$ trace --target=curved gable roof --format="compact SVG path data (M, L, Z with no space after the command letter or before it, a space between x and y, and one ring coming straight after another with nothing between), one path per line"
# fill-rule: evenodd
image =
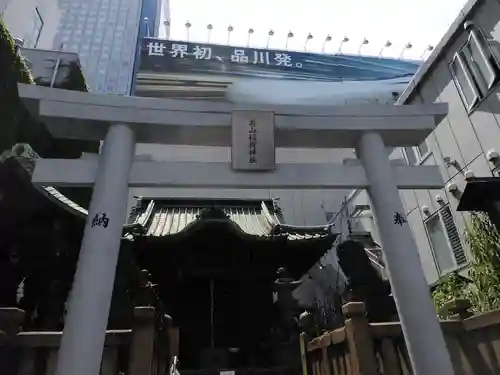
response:
M144 230L145 236L163 236L174 235L185 232L204 223L226 223L241 234L262 237L283 237L291 240L295 240L326 237L332 235L331 226L298 227L284 224L280 219L280 212L276 208L276 202L240 200L235 201L193 200L152 199L141 202L139 208L135 210L134 215L133 225L139 224Z

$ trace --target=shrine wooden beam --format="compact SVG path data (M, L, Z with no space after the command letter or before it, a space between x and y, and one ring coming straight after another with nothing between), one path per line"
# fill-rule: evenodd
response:
M238 172L231 169L230 163L206 162L161 162L136 160L132 165L129 184L131 188L144 187L155 188L163 187L193 188L267 189L345 189L368 188L369 184L363 167L359 165L321 164L294 163L278 164L274 172ZM89 187L93 185L97 169L98 161L96 157L73 160L49 159L38 159L32 178L34 184L46 186ZM443 187L443 181L437 166L411 166L393 165L392 168L397 185L399 189L439 189Z

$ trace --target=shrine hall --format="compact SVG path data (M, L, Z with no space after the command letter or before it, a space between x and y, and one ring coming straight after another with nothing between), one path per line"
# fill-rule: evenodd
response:
M134 252L140 265L151 272L153 282L158 285L162 300L179 328L180 342L180 358L183 368L205 368L215 364L223 368L266 367L279 364L273 356L273 332L280 324L273 299L273 289L277 270L281 267L286 268L293 279L300 279L333 245L337 234L332 232L330 226L304 227L285 225L276 202L270 201L235 200L209 200L141 199L133 210L131 230L134 234Z

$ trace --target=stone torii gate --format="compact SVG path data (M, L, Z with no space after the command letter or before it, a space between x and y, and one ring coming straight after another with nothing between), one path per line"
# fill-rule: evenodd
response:
M406 219L398 189L440 189L443 183L437 167L392 165L389 161L387 147L414 146L422 142L447 113L447 104L398 106L374 105L327 107L321 106L238 106L228 103L112 96L77 92L20 84L19 93L27 108L43 122L55 137L104 141L101 155L74 160L39 160L32 179L35 184L58 186L90 186L94 188L72 291L57 364L56 375L98 375L100 366L121 235L127 208L129 187L180 187L307 189L331 189L364 188L368 191L382 240L386 264L415 375L454 375L453 368L418 255L417 247ZM274 155L267 155L271 163L259 170L241 172L226 163L155 162L134 160L136 142L220 146L233 146L233 160L238 158L235 142L235 127L242 117L240 111L248 111L270 123L265 137L272 138L273 147L338 148L355 148L360 163L352 165L314 164L274 164Z

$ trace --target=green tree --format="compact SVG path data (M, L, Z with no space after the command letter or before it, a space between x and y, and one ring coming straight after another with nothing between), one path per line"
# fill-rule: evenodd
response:
M467 298L470 290L470 286L466 279L462 277L455 272L452 272L443 277L439 280L432 293L432 295L436 309L440 318L446 318L449 316L448 312L443 309L445 303L455 298Z
M17 83L19 82L31 84L33 81L23 59L17 52L12 37L0 18L0 153L5 150L11 148L16 142L19 136L18 123L22 122L24 113L19 110L20 106L17 91Z
M496 228L491 222L486 214L482 213L474 213L469 224L466 227L465 233L467 242L470 248L471 258L469 276L474 287L469 297L475 311L482 312L500 308L500 236Z
M483 213L473 213L470 220L465 229L465 239L470 249L471 256L468 277L469 281L455 273L451 273L440 279L432 294L439 316L443 318L448 316L447 312L442 309L444 304L454 298L463 298L470 301L474 312L484 312L500 308L500 235L495 227L491 222L487 214Z

